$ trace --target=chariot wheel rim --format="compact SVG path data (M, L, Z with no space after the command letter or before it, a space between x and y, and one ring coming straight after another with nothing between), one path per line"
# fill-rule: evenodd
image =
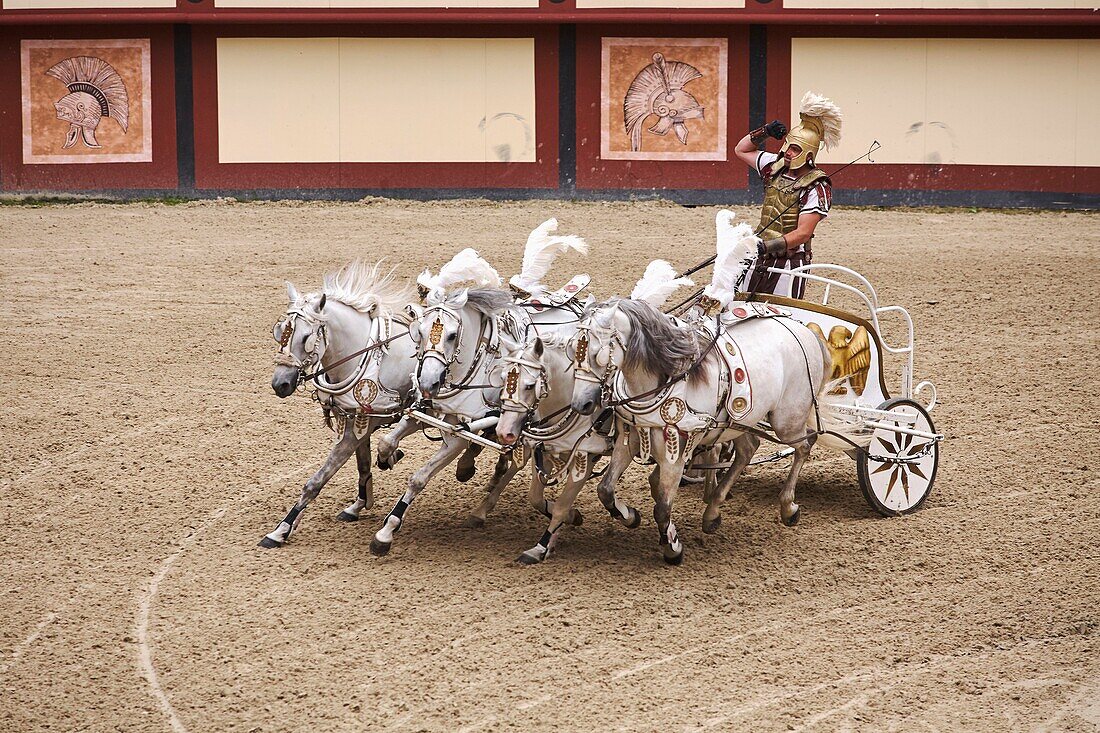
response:
M885 515L898 515L913 512L921 506L931 491L938 465L939 446L936 440L895 432L887 428L876 428L873 432L868 454L859 459L860 482L866 498L873 508ZM935 432L930 416L921 406L909 400L892 400L879 408L901 416L915 418L914 422L882 418L880 422L909 427L931 433ZM888 460L875 460L876 455L885 458L917 458L913 461L901 463Z

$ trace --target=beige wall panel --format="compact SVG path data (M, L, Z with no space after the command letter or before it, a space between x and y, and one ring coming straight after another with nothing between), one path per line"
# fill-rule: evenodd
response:
M1100 166L1100 40L1079 40L1078 45L1079 52L1078 59L1076 105L1076 166Z
M803 92L810 88L834 99L844 111L844 135L839 149L822 153L822 161L839 162L859 157L876 138L884 147L874 158L879 163L932 163L986 165L1100 165L1100 144L1095 139L1096 119L1100 118L1100 41L1048 39L834 39L797 38L792 41L792 120L797 120L797 106ZM1067 111L1055 145L1051 145L1051 121L1058 109Z
M534 141L535 108L534 39L371 39L341 39L341 94L340 143L344 162L476 162L506 160L529 162L535 160Z
M131 8L176 8L176 0L1 0L0 7L7 9L108 9Z
M924 120L926 43L924 39L847 39L793 38L792 43L792 110L789 125L797 124L797 109L803 93L811 89L832 99L841 107L844 117L841 144L832 150L820 152L822 162L849 161L864 153L876 138L884 147L873 158L879 163L915 163L924 161L924 134L920 129L912 130L913 124Z
M953 155L944 156L944 162L983 165L1074 165L1074 143L1077 131L1062 125L1056 133L1051 126L1057 110L1074 108L1076 99L1085 92L1085 80L1077 78L1078 40L978 39L929 39L928 44L928 83L927 122L942 121L954 147ZM1068 127L1076 128L1073 114L1067 114ZM927 143L931 147L933 130L929 127Z
M217 45L218 67L219 153L220 162L330 162L339 160L340 61L338 38L277 39L273 38L220 38Z

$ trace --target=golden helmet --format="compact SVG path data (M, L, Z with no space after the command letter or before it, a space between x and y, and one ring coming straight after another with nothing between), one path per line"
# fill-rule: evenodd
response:
M792 144L799 146L801 152L790 161L790 169L797 169L808 163L814 164L822 143L827 150L832 148L840 142L841 122L841 111L835 103L820 95L807 91L803 97L800 106L800 123L788 132L779 153L780 157L776 164L776 172L787 166L784 155Z

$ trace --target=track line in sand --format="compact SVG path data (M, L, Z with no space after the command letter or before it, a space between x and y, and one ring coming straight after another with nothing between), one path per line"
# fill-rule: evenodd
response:
M10 668L16 664L26 651L41 635L47 626L55 621L58 617L57 612L50 612L37 624L34 630L21 643L16 646L7 660L0 664L0 674L5 674Z
M214 511L198 526L192 530L179 541L180 547L163 561L144 590L138 593L134 622L134 635L137 640L139 671L150 687L151 693L166 716L174 733L189 733L187 729L180 720L158 678L153 661L153 652L149 637L149 628L152 605L161 584L179 558L199 540L213 524L227 512L231 505L227 504ZM314 465L310 463L270 478L268 484L278 483Z

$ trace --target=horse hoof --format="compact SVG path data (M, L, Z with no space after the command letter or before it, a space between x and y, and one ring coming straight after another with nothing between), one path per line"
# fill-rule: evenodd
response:
M631 529L635 529L639 527L641 522L641 515L639 511L632 507L630 507L630 510L633 514L633 520L628 524L626 526Z
M717 532L721 524L721 515L712 520L704 520L702 524L703 533L710 534Z
M681 552L671 557L664 555L663 556L664 561L669 565L674 566L679 566L683 563L684 553L681 549Z
M389 458L384 460L379 456L376 462L378 468L382 470L391 470L405 455L404 450L398 449L393 452Z
M279 542L270 538L271 537L264 536L258 544L258 546L267 549L273 549L282 547L284 543Z
M577 527L583 525L584 519L582 513L578 510L574 509L571 519L571 525Z
M377 557L385 556L390 550L393 542L382 542L375 538L370 542L370 552Z
M781 514L781 520L785 526L791 527L797 524L800 518L800 507L788 518L782 518Z
M456 470L456 478L460 483L464 483L470 480L476 474L476 466L471 466L467 468L460 466Z
M540 560L526 553L522 553L516 560L517 563L524 565L535 565L540 563Z
M355 522L359 521L360 517L356 515L350 513L346 511L341 511L336 518L338 521L345 522Z
M483 528L485 524L485 520L479 517L471 515L464 521L464 527L471 529L479 529Z

